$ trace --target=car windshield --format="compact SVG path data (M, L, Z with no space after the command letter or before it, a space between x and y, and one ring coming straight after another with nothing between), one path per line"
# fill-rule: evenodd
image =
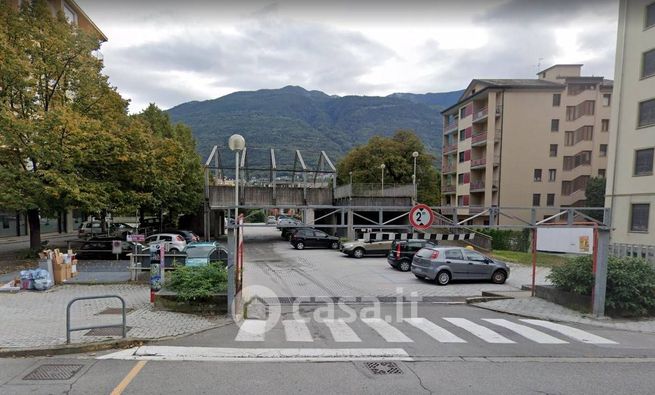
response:
M193 247L187 248L186 252L188 257L192 258L201 257L207 257L209 254L213 249L213 247L207 246L197 246Z

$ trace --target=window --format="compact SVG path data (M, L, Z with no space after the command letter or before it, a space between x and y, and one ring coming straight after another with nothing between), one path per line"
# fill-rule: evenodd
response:
M533 194L532 203L533 206L536 207L540 206L540 194Z
M566 131L565 134L565 146L571 146L575 144L575 132L571 131Z
M603 119L601 122L601 130L602 132L606 132L609 131L609 119Z
M458 184L460 185L464 184L464 174L462 173L463 174L458 174Z
M603 106L610 106L611 104L611 94L603 94Z
M552 119L551 122L551 132L558 132L559 130L559 119Z
M68 22L73 24L77 24L77 13L71 8L66 4L64 2L63 7L63 12L65 17Z
M606 176L606 169L599 169L598 172L598 177L603 178L607 177Z
M646 7L646 16L645 27L648 28L655 26L655 3L652 3Z
M465 130L460 130L459 133L459 141L464 141L466 139L465 134Z
M555 182L556 180L556 174L557 170L555 169L549 169L549 177L548 181L551 182Z
M647 149L635 150L635 159L634 176L645 176L653 174L653 166L654 148Z
M464 255L465 255L467 260L471 261L482 262L486 262L487 260L485 256L476 252L466 250L468 251L464 251Z
M646 78L655 75L655 49L645 52L642 57L642 70L641 77Z
M554 204L555 198L555 194L547 194L547 200L546 204L548 207L552 207L556 204Z
M465 152L460 152L459 155L459 163L463 163L465 160Z
M607 144L601 144L600 147L600 156L603 157L607 156Z
M553 94L552 105L552 106L557 107L561 106L560 105L561 99L561 94Z
M445 250L445 258L448 259L452 259L463 260L463 255L461 251L462 250L456 249Z
M631 204L630 227L630 232L648 232L648 224L650 204L639 203L639 204Z
M641 127L655 125L655 98L650 100L644 101L639 103L639 107L638 126Z
M534 169L534 182L541 182L542 178L542 169Z
M555 157L557 156L558 146L557 144L550 144L549 155L551 157Z

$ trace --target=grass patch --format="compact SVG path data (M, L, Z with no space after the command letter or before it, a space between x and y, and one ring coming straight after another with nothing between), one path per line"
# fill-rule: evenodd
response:
M526 265L532 265L532 253L520 252L504 250L495 250L490 255L494 258L508 262ZM559 254L543 253L537 252L537 266L542 267L557 267L562 265L567 262L568 256L564 254Z

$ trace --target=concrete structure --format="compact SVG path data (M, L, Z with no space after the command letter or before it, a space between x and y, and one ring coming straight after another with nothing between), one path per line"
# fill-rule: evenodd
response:
M538 214L540 220L556 212L555 207L583 206L585 201L585 188L589 177L606 175L612 81L599 77L581 75L582 64L572 65L556 65L538 73L538 79L473 79L458 102L442 112L444 124L442 176L442 200L445 206L458 207L457 216L461 219L480 213L483 207L497 206L510 207L540 207ZM490 217L483 215L473 220L474 224L487 224ZM517 223L514 219L498 217L499 224ZM527 212L516 216L530 216Z
M95 36L102 42L107 41L107 37L94 23L74 0L48 0L47 2L53 14L61 11L68 21L78 26L84 31ZM83 213L78 210L69 210L60 213L55 217L51 218L41 217L41 233L66 233L71 232L78 228L81 223L84 219ZM27 218L24 213L12 211L5 211L0 206L0 238L5 237L23 236L28 234ZM25 0L10 0L9 3L15 7L20 7Z
M610 145L608 174L605 205L612 208L612 222L611 243L655 245L655 176L653 172L653 159L655 147L655 3L651 0L621 0L620 2L615 74L616 83L614 89L615 104L612 110L612 121L610 127Z

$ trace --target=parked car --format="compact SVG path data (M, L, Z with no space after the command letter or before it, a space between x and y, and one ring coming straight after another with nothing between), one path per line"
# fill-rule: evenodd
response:
M178 234L168 233L163 233L159 234L155 234L150 236L145 239L145 243L149 249L154 245L159 244L164 242L169 243L169 252L180 252L184 250L187 244L185 240L182 236Z
M309 227L285 227L281 229L281 237L285 240L290 242L291 238L295 232L301 229L308 229L313 230L313 228Z
M415 253L411 267L412 273L418 278L424 278L433 281L440 285L446 285L452 280L490 280L497 284L503 284L509 276L510 270L506 263L492 259L473 250L459 247L437 247L427 246Z
M128 224L116 222L111 223L107 223L105 232L102 231L102 225L100 221L84 221L78 229L78 237L82 239L87 239L96 236L117 236L124 240L126 235L134 233L136 229Z
M285 217L277 220L277 229L280 230L284 229L286 227L296 227L303 224L304 223L300 220L292 217Z
M273 225L277 224L277 220L275 216L268 216L266 222L267 225Z
M380 241L359 239L360 240L351 241L344 243L341 248L341 252L351 257L360 258L370 255L386 255L392 246L393 240L384 240Z
M178 234L182 236L188 244L189 243L195 242L200 240L200 237L193 232L188 230L178 230L171 229L163 231L163 233Z
M81 260L98 259L106 259L108 260L116 258L116 254L113 253L113 243L114 239L110 237L96 237L84 242L76 252L76 258ZM134 252L136 246L137 253L141 251L142 247L141 245L133 242L121 241L121 252L118 257L121 259L128 259L127 254Z
M338 249L340 245L339 238L335 236L331 236L323 231L303 228L294 233L290 240L291 245L296 249L301 250L307 247L329 248L334 249Z
M413 258L417 252L428 245L436 247L438 242L419 239L410 239L408 240L394 240L388 253L387 257L387 261L392 267L404 272L410 271Z
M227 249L216 242L195 242L187 245L184 251L187 256L185 260L185 265L194 267L201 266L205 266L212 262L220 261L227 265L228 253Z

